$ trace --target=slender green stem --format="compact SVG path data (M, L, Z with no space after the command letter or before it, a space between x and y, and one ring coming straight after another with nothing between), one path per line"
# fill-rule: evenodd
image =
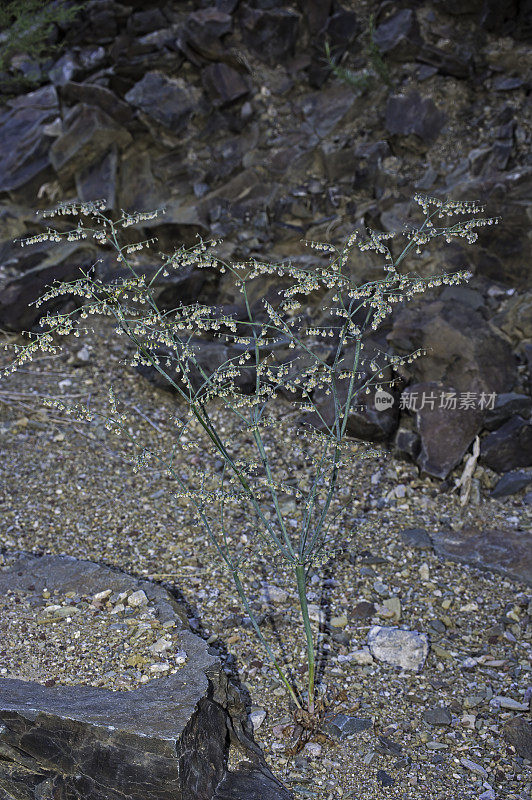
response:
M295 569L300 604L307 643L308 665L309 674L308 681L308 710L310 714L314 714L314 692L315 670L315 654L306 596L306 588L305 565L299 563Z

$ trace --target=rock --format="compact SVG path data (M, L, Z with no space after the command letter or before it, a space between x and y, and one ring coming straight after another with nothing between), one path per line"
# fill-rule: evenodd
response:
M346 656L338 657L339 659L342 658L342 660L347 660L357 665L363 666L366 665L370 665L374 663L374 659L368 649L360 649L351 652Z
M289 597L289 593L285 590L272 584L267 584L262 587L261 596L264 602L277 604L278 603L283 603L287 601Z
M332 716L326 716L326 721L323 726L325 732L337 740L340 741L350 738L363 731L371 728L373 724L372 719L364 718L359 718L340 713Z
M350 619L355 620L367 619L372 617L375 613L375 608L374 604L368 601L358 601L349 611L349 615Z
M532 409L532 399L530 396L513 392L508 393L503 393L496 396L493 409L487 409L484 419L484 428L491 431L499 427L513 416L518 415L525 419L530 417Z
M385 770L379 769L376 774L377 779L379 783L383 786L391 786L395 784L395 781Z
M410 459L414 461L418 458L421 445L419 434L405 424L400 425L397 430L393 439L393 454L401 458Z
M517 711L522 711L527 712L529 709L529 703L521 703L511 698L500 696L494 696L490 702L491 703L502 708Z
M483 227L473 248L461 240L430 242L430 255L412 258L406 269L430 275L469 266L474 275L470 286L446 286L416 311L402 303L381 328L394 352L432 346L432 352L409 367L410 386L435 381L460 393L482 391L527 396L526 376L517 376L516 355L525 361L531 335L528 211L531 189L530 134L507 94L526 91L526 44L531 22L524 4L506 8L492 0L466 3L483 38L472 47L461 3L437 3L431 20L422 8L382 7L376 16L374 40L390 73L384 81L362 51L368 33L356 13L328 0L299 3L296 11L268 1L197 3L193 9L153 8L132 0L132 10L120 3L92 3L81 9L81 22L60 29L60 53L42 61L14 55L0 77L0 191L5 195L0 204L0 328L9 331L34 330L39 317L49 310L78 313L81 298L65 296L28 308L52 281L74 281L103 254L104 265L95 265L95 277L117 268L114 250L91 241L36 244L23 249L11 239L45 232L47 224L32 213L62 199L105 200L107 211L147 211L166 205L168 214L130 226L120 234L129 245L155 235L161 252L195 244L197 234L225 238L220 258L286 261L309 268L330 263L323 253L309 254L301 239L326 239L337 245L356 228L403 229L415 205L407 185L421 161L426 167L414 186L438 197L486 202L486 216L500 215L505 226ZM471 409L458 409L455 417L409 418L397 404L379 411L370 393L363 408L349 411L347 435L374 441L394 441L395 451L414 460L433 477L445 477L459 462L482 425L499 427L518 415L527 421L530 409L525 400L488 410L483 420L473 418ZM163 312L189 302L219 303L227 285L212 269L190 269L153 280L154 299ZM375 72L371 93L342 81L324 62L323 41L328 40L334 63ZM457 161L443 162L440 149L450 144L461 102L455 82L466 88L468 122ZM206 362L214 369L235 352L213 337L204 345ZM436 75L450 102L440 109L422 85ZM321 288L309 296L307 316L328 318ZM354 278L376 276L357 252L347 265ZM490 86L478 85L475 58L485 63ZM492 291L501 285L516 289L500 307ZM31 92L19 81L29 64L37 77ZM240 390L253 392L254 370L242 372ZM512 438L508 470L523 466ZM405 94L399 90L399 76L405 69L413 86ZM148 255L142 266L152 278L160 266ZM271 276L256 281L255 294L259 301ZM316 392L316 399L329 415L331 397ZM445 44L432 44L434 28L445 30ZM139 368L139 373L159 386L163 379ZM292 352L280 345L275 356L286 359ZM376 337L374 345L386 351L387 345ZM66 231L65 219L51 222ZM364 131L355 127L364 118Z
M402 396L406 398L405 407L414 409L416 416L416 427L420 436L421 446L416 462L426 474L443 479L447 477L449 473L462 459L481 427L482 415L476 408L445 407L446 400L440 399L452 395L457 396L454 388L438 382L427 382L408 386ZM420 406L413 408L419 400Z
M503 529L493 528L481 529L473 525L465 525L459 530L448 530L444 529L434 532L432 536L435 551L444 558L470 564L480 569L496 572L512 579L532 584L532 557L526 532L507 527Z
M309 756L313 757L317 757L322 753L322 748L320 744L316 742L307 742L305 745L304 750Z
M415 11L410 9L402 9L391 16L376 27L374 34L374 41L381 52L394 61L410 60L418 56L419 50L423 43Z
M466 768L482 777L487 778L488 774L482 765L476 763L469 759L463 758L459 762Z
M243 39L247 47L256 52L259 57L273 66L293 54L296 40L300 15L289 9L279 9L275 8L263 10L244 7L240 22Z
M261 726L265 719L267 714L266 710L261 708L254 708L250 713L249 717L253 727L254 732Z
M435 726L445 726L450 725L452 721L452 717L449 709L441 706L436 706L436 707L428 709L423 712L423 720L429 724Z
M428 98L422 99L418 91L412 90L406 95L393 95L389 97L386 107L385 125L390 134L399 134L403 135L414 134L424 142L435 142L445 124L447 117L443 111L439 111L432 100Z
M148 604L148 598L146 594L143 590L137 590L128 596L127 601L129 606L134 607L140 607Z
M214 800L290 800L291 795L269 772L259 747L254 743L243 700L235 686L229 683L218 658L207 653L208 644L189 630L186 613L161 586L139 581L123 573L66 556L21 556L9 569L0 571L0 591L11 589L59 589L62 593L105 594L109 587L115 592L136 590L129 597L141 594L154 604L159 621L171 621L178 627L189 658L176 674L150 681L138 689L118 692L81 685L48 687L35 682L0 678L0 747L3 756L0 774L0 790L6 797L57 794L86 800L128 796L132 800L178 796L202 797ZM228 749L236 743L244 759L235 770L226 768ZM164 675L169 665L156 664Z
M509 472L505 474L500 478L495 486L490 493L491 497L503 497L514 494L529 485L532 481L532 472L528 472L521 470L514 472Z
M372 656L376 659L391 665L400 667L405 670L421 671L428 654L429 646L428 638L426 634L414 631L402 630L394 627L388 628L373 625L368 634L368 642Z
M408 528L400 531L400 535L407 546L422 550L428 550L432 549L432 540L426 530L422 528Z
M160 637L154 644L149 647L149 651L154 654L160 654L171 648L172 645L171 642L163 637Z
M524 420L521 416L515 416L503 425L487 435L481 442L479 462L486 465L497 472L504 472L521 467L532 466L532 422Z
M330 618L330 623L331 627L338 629L345 628L348 623L348 619L346 615L342 615L338 616Z
M399 621L401 617L401 613L402 611L401 606L401 602L399 598L394 596L394 597L384 599L382 605L390 611L395 621Z
M515 717L504 724L503 736L506 741L514 747L518 754L522 757L532 761L532 725L522 717Z

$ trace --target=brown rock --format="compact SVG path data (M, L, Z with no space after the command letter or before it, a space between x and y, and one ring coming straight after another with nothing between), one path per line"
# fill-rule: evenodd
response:
M515 717L506 723L503 729L503 735L507 742L513 746L521 757L532 761L532 725L521 717Z

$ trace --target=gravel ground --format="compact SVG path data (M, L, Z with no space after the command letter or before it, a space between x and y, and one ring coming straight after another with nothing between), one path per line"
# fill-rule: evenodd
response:
M60 337L61 354L42 354L0 382L0 544L7 565L14 550L74 555L119 568L141 577L160 581L188 605L192 626L226 657L226 669L237 675L248 692L257 721L267 714L255 733L273 771L301 798L427 798L501 798L530 800L531 766L509 743L505 727L515 718L529 721L531 628L530 588L503 577L438 558L432 551L405 545L401 530L421 527L430 533L445 525L507 526L509 521L527 529L529 514L520 494L501 500L490 499L487 490L497 475L479 470L481 502L461 508L457 494L439 492L439 482L419 477L417 467L394 459L380 445L378 457L354 461L339 474L350 505L331 527L337 555L311 576L309 590L316 634L319 616L324 616L320 638L319 682L330 692L341 692L336 711L371 720L371 727L341 742L317 734L296 757L286 755L295 733L286 697L248 623L234 587L210 541L184 499L172 496L178 485L153 458L136 475L132 469L137 450L125 437L106 429L102 420L80 421L42 405L42 397L61 396L67 404L90 401L91 410L109 414L108 388L112 384L136 446L151 448L168 462L175 439L172 416L184 410L173 396L157 389L120 363L125 347L106 317L91 317L89 335ZM40 681L74 682L63 654L84 661L90 644L92 662L81 673L83 682L124 690L151 676L150 664L159 661L148 648L161 637L145 609L113 611L120 599L112 597L91 609L92 597L31 597L40 609L34 619L27 619L28 597L2 597L0 668L5 674L37 678L23 661L24 646L42 643ZM242 581L270 644L304 688L305 651L294 580L284 567L271 567L271 554L253 551ZM368 632L373 625L399 626L428 634L431 648L422 670L415 674L373 659L366 648ZM280 398L271 410L280 425L267 434L271 464L295 464L298 482L313 475L307 464L291 457L288 436L281 434L291 406ZM119 634L110 630L111 621L129 615L146 634L139 649L148 662L131 666L121 660ZM224 520L235 550L249 547L253 530L252 516L235 503L225 505ZM210 414L227 441L244 456L251 454L233 418L218 401L209 404ZM184 476L192 465L216 470L215 456L203 445L198 454L176 449L174 468ZM46 624L45 606L78 607ZM298 528L297 512L286 507L290 526ZM261 595L265 583L284 591L271 590L269 599ZM218 503L208 514L217 520ZM11 360L2 350L0 365Z

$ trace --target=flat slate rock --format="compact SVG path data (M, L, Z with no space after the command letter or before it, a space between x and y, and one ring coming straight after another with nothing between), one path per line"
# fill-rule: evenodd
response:
M67 798L74 800L192 800L292 800L292 794L271 774L253 737L245 706L236 687L229 683L219 659L209 653L207 643L188 629L183 608L161 587L96 564L66 556L33 556L23 553L8 569L0 570L0 592L11 590L40 591L44 588L95 594L110 588L114 591L142 590L156 607L160 621L173 620L180 628L188 655L187 663L173 675L151 681L136 689L117 692L85 685L47 687L39 683L7 678L0 678L0 797L4 800ZM227 767L230 748L242 758L234 771Z
M470 524L459 530L442 530L432 533L431 536L435 551L444 558L468 564L477 568L498 573L513 580L532 584L532 538L530 532L513 528L497 529L478 528Z

